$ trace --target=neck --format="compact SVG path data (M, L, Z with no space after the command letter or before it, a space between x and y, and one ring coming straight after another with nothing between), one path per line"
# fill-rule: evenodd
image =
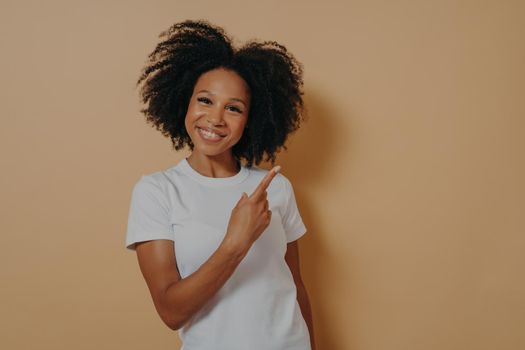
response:
M240 163L230 154L214 156L208 156L194 151L191 155L186 158L192 168L204 176L216 178L229 177L236 175L240 170Z

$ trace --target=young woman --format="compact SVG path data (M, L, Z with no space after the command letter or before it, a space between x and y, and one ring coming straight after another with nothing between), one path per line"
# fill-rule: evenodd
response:
M169 328L179 330L184 350L300 350L315 349L312 316L307 292L301 278L297 240L307 232L296 203L292 185L275 164L275 155L284 144L288 135L298 129L304 108L302 98L302 66L284 47L275 42L249 42L237 50L223 29L203 20L178 22L159 36L164 38L150 55L137 84L142 84L141 99L147 105L141 111L154 126L172 141L173 146L177 151L187 145L192 153L171 168L142 176L133 188L128 220L126 247L136 251L140 268L148 287L158 314ZM270 171L257 167L265 152L273 167Z

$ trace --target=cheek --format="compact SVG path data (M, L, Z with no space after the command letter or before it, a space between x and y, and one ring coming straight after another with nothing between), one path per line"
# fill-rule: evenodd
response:
M188 109L188 110L185 117L185 126L188 132L191 133L194 126L198 118L195 117L195 112L190 109Z
M191 110L188 109L188 110L185 117L185 125L188 127L192 122L193 117L192 119L192 117Z
M193 123L200 118L203 114L203 112L199 110L198 106L191 106L191 104L188 108L185 119L185 122L187 126L190 126L191 123Z
M191 119L192 120L197 120L206 115L207 113L207 111L203 109L202 109L197 105L193 105L188 108L187 114L187 118Z
M246 132L245 126L248 124L244 123L238 123L240 124L236 125L236 133L239 139L242 138L243 134Z

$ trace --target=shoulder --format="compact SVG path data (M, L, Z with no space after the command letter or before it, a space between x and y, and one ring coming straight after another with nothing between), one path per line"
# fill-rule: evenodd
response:
M155 172L149 173L141 175L139 179L135 182L133 190L135 192L148 192L154 194L160 194L165 192L169 184L169 180L166 175L164 171L157 171Z
M135 186L157 186L161 185L162 181L162 178L160 170L159 172L149 173L141 175L139 179L136 181Z

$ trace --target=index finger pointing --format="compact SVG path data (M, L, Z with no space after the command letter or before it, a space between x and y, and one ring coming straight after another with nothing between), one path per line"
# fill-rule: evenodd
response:
M251 198L255 198L259 196L266 190L273 179L280 170L282 166L275 166L275 167L271 169L261 181L255 190L250 197Z

